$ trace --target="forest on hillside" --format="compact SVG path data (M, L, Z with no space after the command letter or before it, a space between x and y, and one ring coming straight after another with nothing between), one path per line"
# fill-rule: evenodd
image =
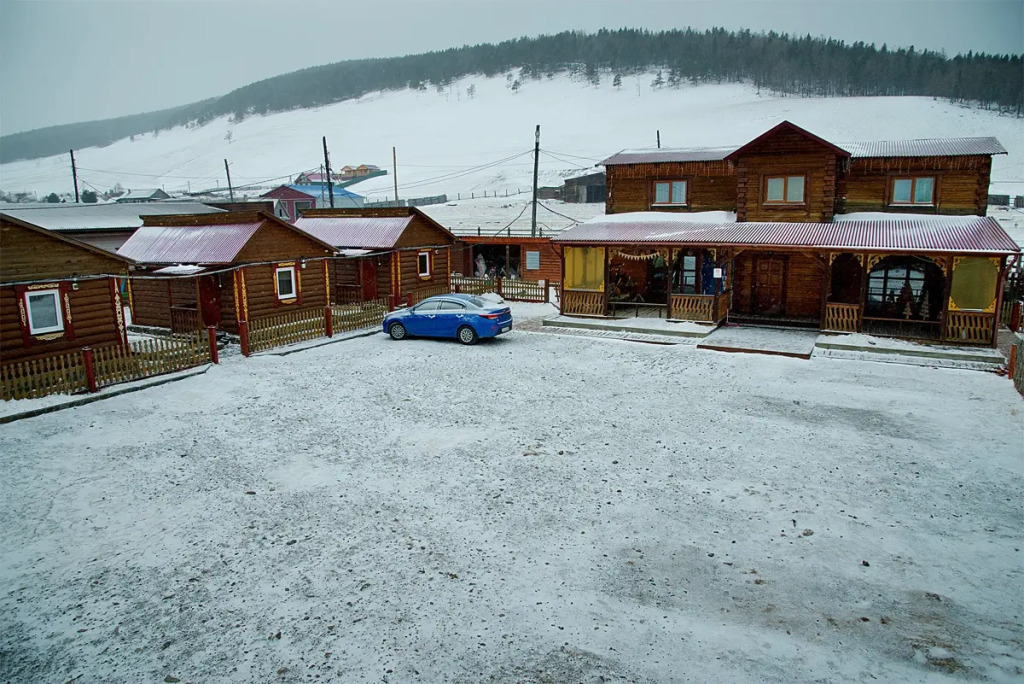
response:
M849 44L835 39L719 29L654 32L624 28L594 33L572 32L463 47L403 57L354 60L313 67L256 82L219 97L171 109L113 119L50 127L0 137L0 163L49 156L75 148L106 145L123 138L182 125L197 126L227 114L238 121L250 116L320 106L358 97L373 91L442 88L462 77L507 75L512 88L527 81L567 73L596 83L620 83L623 76L657 70L651 86L671 88L686 84L748 82L767 90L803 96L932 96L994 110L1017 117L1024 116L1024 56L971 53L950 58L934 51L916 51L913 46L893 50L859 42Z

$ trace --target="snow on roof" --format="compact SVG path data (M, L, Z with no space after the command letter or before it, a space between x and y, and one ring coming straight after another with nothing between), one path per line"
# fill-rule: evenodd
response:
M179 264L162 268L153 272L154 274L169 275L187 275L197 273L205 270L204 267L192 264Z
M645 211L645 216L630 220L595 220L570 228L553 240L559 243L652 243L797 247L851 250L907 251L1004 254L1017 253L1021 250L992 217L912 217L886 215L884 220L855 219L830 223L783 223L683 221Z
M343 249L339 251L340 256L353 257L358 257L367 255L373 253L373 250L367 249Z
M671 222L712 224L719 223L735 223L737 213L724 211L688 212L653 212L632 212L616 214L600 215L587 220L584 224L597 223L645 223L656 222L673 223Z
M134 230L142 226L143 222L140 216L215 213L221 213L223 210L194 202L157 202L140 204L136 203L120 204L53 204L22 208L14 205L10 208L5 207L4 212L14 217L53 231L73 231Z

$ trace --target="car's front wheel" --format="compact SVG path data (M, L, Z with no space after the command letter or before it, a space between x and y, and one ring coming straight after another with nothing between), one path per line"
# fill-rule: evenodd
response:
M393 340L401 340L407 337L407 332L405 328L401 323L395 322L389 326L388 331Z
M464 326L458 329L458 339L462 344L467 345L475 344L478 340L478 336L475 330L469 326Z

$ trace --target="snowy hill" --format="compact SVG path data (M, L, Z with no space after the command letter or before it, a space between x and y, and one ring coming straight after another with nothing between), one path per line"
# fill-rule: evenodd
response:
M651 75L625 78L621 88L614 88L606 75L599 86L565 76L526 82L514 92L505 77L461 79L443 91L410 90L375 94L329 106L245 119L234 124L226 117L194 129L182 127L119 141L107 147L76 150L81 187L105 190L119 183L125 188L161 186L171 193L226 186L223 159L229 159L234 186L253 185L237 194L255 195L323 162L321 136L327 135L333 168L370 163L388 169L388 175L357 184L350 189L375 200L393 197L392 145L397 148L399 193L404 198L446 193L449 197L524 191L532 184L534 125L541 124L540 185L557 185L566 177L592 172L596 163L622 148L653 147L659 130L664 147L740 145L786 119L834 142L996 135L1011 154L994 158L991 193L1024 195L1024 121L925 97L804 98L757 92L752 86L729 84L653 89ZM70 157L59 156L0 165L0 189L6 191L71 192Z

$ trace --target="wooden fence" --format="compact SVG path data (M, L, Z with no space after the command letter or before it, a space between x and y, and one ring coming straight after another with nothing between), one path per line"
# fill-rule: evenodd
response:
M171 319L171 323L170 328L173 333L187 333L199 330L201 329L199 315L197 309L184 307L171 307L170 311Z
M0 365L0 397L4 400L34 398L55 394L71 394L83 391L96 391L103 387L178 371L216 361L210 335L202 329L188 334L130 342L128 347L117 345L89 348L43 358Z
M671 295L668 319L702 322L712 322L714 311L714 295Z
M153 338L129 343L129 349L117 345L93 349L96 384L100 387L142 379L198 366L211 362L211 346L207 331L197 331L168 338Z
M34 398L55 394L70 394L88 389L82 351L76 351L44 358L11 363L0 366L0 397L4 400Z
M374 300L352 304L335 305L331 307L332 315L333 330L347 332L381 325L383 319L389 310L388 299L384 297Z
M843 303L827 302L825 308L825 315L822 330L831 332L854 333L859 332L860 326L860 305Z
M477 295L493 292L510 301L538 302L545 303L550 301L548 284L544 281L533 281L517 279L499 278L491 279L460 276L451 276L451 292L458 292Z
M432 286L418 288L409 294L408 298L410 307L430 297L449 293L452 291L448 285L434 285Z
M242 349L250 353L257 352L281 346L323 337L327 335L325 308L315 308L296 311L277 315L260 317L248 322L248 349Z

